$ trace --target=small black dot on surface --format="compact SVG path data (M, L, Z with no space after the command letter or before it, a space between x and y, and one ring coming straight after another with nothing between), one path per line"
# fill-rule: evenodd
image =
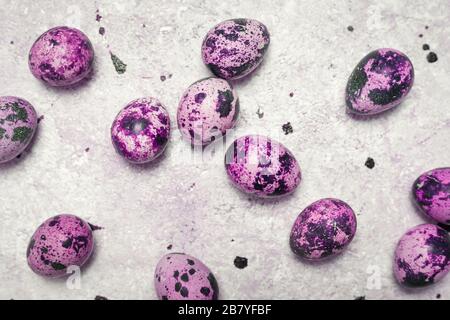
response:
M366 300L365 296L358 296L357 298L356 296L354 300Z
M436 299L440 299L441 298L441 294L437 294L436 297Z
M422 38L423 36L423 34L419 34L419 38Z
M99 29L99 33L100 35L104 35L105 33L105 28L104 27L100 27Z
M433 63L437 61L438 61L438 57L436 53L432 52L429 52L427 56L427 60L429 63Z
M427 44L423 44L422 49L423 47L423 50L427 51L425 50L430 50L430 46Z
M354 27L350 25L347 27L347 29L348 31L353 32L354 31Z
M95 298L95 300L107 300L109 299L103 296L97 295Z
M370 169L373 169L375 167L375 163L374 159L369 157L366 161L365 164L366 167Z
M428 24L427 26L426 24L425 29L428 30L429 28Z
M294 93L292 92L288 95L291 97L295 96L294 95Z
M166 76L162 75L161 74L160 79L163 83L166 79Z
M286 136L287 135L293 133L293 128L290 122L286 122L288 123L282 125L282 129Z
M10 44L13 45L14 43L14 41L10 41Z
M171 250L173 248L172 244L171 244L167 246L167 250Z
M237 257L234 260L234 265L239 269L243 269L247 267L248 265L248 259L244 257L235 256Z

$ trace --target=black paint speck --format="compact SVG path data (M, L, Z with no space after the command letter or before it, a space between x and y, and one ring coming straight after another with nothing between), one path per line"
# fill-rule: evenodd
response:
M126 72L127 64L126 64L115 55L116 54L110 53L111 57L111 59L113 63L115 69L118 74L122 74Z
M173 246L171 245L173 244L171 244L167 246L167 250L171 250Z
M10 44L13 45L14 43L14 41L10 41Z
M39 123L44 119L44 115L42 115L37 119L37 123Z
M248 259L244 257L241 257L237 256L234 260L234 265L239 269L243 269L247 267L248 265Z
M436 297L436 299L440 299L441 298L441 294L437 294Z
M99 34L103 36L105 33L105 28L104 27L100 27L99 30Z
M419 34L419 38L422 38L423 36L423 34Z
M430 50L430 46L427 44L423 44L422 48L424 49L422 50L428 51L426 50Z
M355 300L366 300L365 296L359 296L354 299Z
M166 76L165 75L161 75L160 78L160 79L163 83L166 79Z
M97 295L94 300L107 300L109 299L103 296Z
M293 133L293 128L290 122L287 123L282 125L282 129L286 136L287 135L291 133Z
M354 31L354 27L350 25L347 27L347 29L348 31L353 32Z
M373 169L375 167L375 163L374 159L369 157L366 161L365 164L366 167L370 169Z
M86 149L85 147L85 152L89 152L90 150L90 148L88 146Z
M96 21L99 22L101 21L102 17L101 15L97 13L96 16Z
M438 61L438 57L436 53L432 52L431 52L430 53L429 52L427 56L427 60L429 63L433 63L437 61Z
M426 24L425 29L428 30L429 28L428 24L427 26Z
M259 119L262 119L264 117L264 113L261 109L260 107L259 107L256 113L258 115Z
M294 93L292 92L288 95L292 98L294 95Z

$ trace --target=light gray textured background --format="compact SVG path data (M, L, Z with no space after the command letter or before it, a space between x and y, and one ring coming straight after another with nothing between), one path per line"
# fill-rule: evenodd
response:
M392 257L397 240L409 228L425 221L410 202L410 187L419 174L432 168L450 165L450 40L450 4L448 0L434 1L267 1L174 1L92 1L16 1L0 0L0 95L17 95L29 100L44 117L33 146L18 160L0 167L0 299L93 299L97 294L113 299L154 299L153 274L155 266L169 244L173 245L172 252L187 252L199 258L211 268L219 281L221 299L274 298L300 299L353 298L435 299L438 293L450 299L450 277L425 290L407 291L397 286L392 275ZM264 63L251 78L236 84L241 102L241 113L236 134L265 133L285 144L296 155L303 172L303 181L295 194L279 201L252 200L231 187L223 170L223 150L202 162L192 160L190 147L179 139L175 122L177 104L182 93L189 84L210 74L200 59L201 41L210 27L223 20L238 17L255 18L265 23L271 32L272 42ZM25 252L29 238L42 221L57 213L73 213L106 229L95 232L96 253L82 274L82 287L78 290L67 290L64 280L47 280L33 274L26 264ZM368 121L354 120L345 113L343 95L348 76L358 61L370 51L380 47L393 47L405 52L413 62L416 74L415 84L408 98L398 109ZM288 237L292 223L305 206L322 197L337 197L349 203L358 215L358 233L346 252L334 260L315 265L298 261L289 250ZM76 89L51 89L33 78L27 67L27 54L34 40L43 32L57 24L78 27L90 37L96 52L95 73L90 81ZM129 100L148 95L157 97L168 107L172 120L173 138L163 158L154 165L139 167L127 164L114 152L109 135L110 124L117 113ZM116 73L111 61L109 49L129 66L123 76ZM434 65L427 62L422 43L428 43L440 59ZM232 264L236 255L248 257L250 266L241 271ZM295 133L284 136L281 126L289 120ZM376 167L371 171L363 165L369 156L375 159ZM259 106L265 114L261 120L256 113ZM107 31L103 37L98 33L101 25ZM164 82L159 76L173 74ZM96 22L96 9L103 18ZM347 30L348 25L355 27L353 33Z

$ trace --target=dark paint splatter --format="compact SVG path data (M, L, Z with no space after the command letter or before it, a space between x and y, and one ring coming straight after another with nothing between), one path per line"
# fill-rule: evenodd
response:
M294 95L294 93L292 92L288 95L292 98Z
M427 44L423 44L422 49L423 47L423 50L427 51L425 50L430 50L430 46Z
M105 33L105 28L104 27L100 27L99 30L99 34L103 36Z
M85 152L89 152L90 150L90 148L88 146L86 149L85 147Z
M167 246L167 250L171 250L173 246L171 245L173 244L171 244Z
M375 163L374 159L369 157L366 161L365 164L366 167L370 169L373 169L375 167Z
M256 113L258 115L259 119L262 119L264 117L264 113L259 106L258 109Z
M293 128L290 122L287 123L282 125L282 129L286 136L287 135L293 133Z
M353 32L354 31L354 27L350 25L347 27L347 29L348 31Z
M103 296L97 295L94 300L107 300L109 299Z
M429 52L427 56L427 60L429 63L433 63L437 61L438 61L438 57L436 53L432 52L431 52L430 53Z
M111 59L115 68L115 69L118 74L122 74L126 72L127 64L126 64L115 55L116 54L110 53L111 57Z
M241 257L237 256L234 260L234 264L236 268L241 269L243 269L247 267L248 265L248 259L244 257Z
M366 300L365 296L359 296L354 299L355 300Z

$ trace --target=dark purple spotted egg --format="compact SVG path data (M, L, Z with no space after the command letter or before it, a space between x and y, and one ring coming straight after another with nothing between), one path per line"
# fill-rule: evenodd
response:
M164 106L156 99L151 97L138 99L131 102L120 111L113 122L111 129L111 136L113 144L117 152L127 160L132 163L140 164L149 162L155 159L162 154L166 147L170 136L170 120L169 115Z
M194 145L206 145L218 138L224 136L229 129L233 128L238 117L239 113L239 100L236 92L228 81L220 78L208 78L196 82L189 87L183 95L179 104L177 116L178 127L184 139L191 142Z
M228 149L225 156L225 168L228 175L234 186L246 193L266 198L282 196L292 193L297 187L301 180L301 170L293 154L284 146L280 143L267 137L258 135L247 135L235 140Z
M356 232L357 224L356 217L353 211L349 205L342 201L337 199L321 199L308 206L300 213L293 226L290 237L290 247L294 253L303 258L310 260L317 260L326 258L341 253L353 239Z
M29 53L29 68L34 76L51 86L69 86L75 84L89 75L93 67L94 55L94 51L91 43L87 36L78 29L62 26L51 29L42 34L34 43Z
M355 114L362 115L370 115L377 114L392 108L400 104L405 98L412 87L414 79L414 71L412 63L406 55L396 49L383 48L374 51L370 53L360 61L350 76L346 89L346 103L349 111Z
M50 277L57 277L65 275L68 267L73 266L81 267L89 258L93 252L94 242L92 231L89 224L80 218L73 215L64 214L50 218L40 225L33 235L29 243L27 251L27 258L28 264L33 271L40 275Z
M162 300L217 300L219 293L218 285L216 279L207 266L197 259L188 255L181 253L172 253L161 258L156 268L155 275L155 287L158 298Z
M0 163L4 163L13 159L20 155L31 142L37 127L37 115L35 110L29 102L21 98L10 96L2 96L0 99Z
M204 62L216 76L226 79L238 79L246 76L256 69L262 61L270 43L270 35L265 25L258 21L249 19L231 19L218 24L207 33L202 45L202 57Z
M399 283L409 287L421 287L433 284L443 278L450 271L450 236L445 230L435 225L429 224L424 224L415 227L406 232L400 240L395 251L394 274Z
M427 172L421 175L415 182L413 186L413 196L416 203L423 213L438 222L445 224L450 224L450 168L439 168Z

